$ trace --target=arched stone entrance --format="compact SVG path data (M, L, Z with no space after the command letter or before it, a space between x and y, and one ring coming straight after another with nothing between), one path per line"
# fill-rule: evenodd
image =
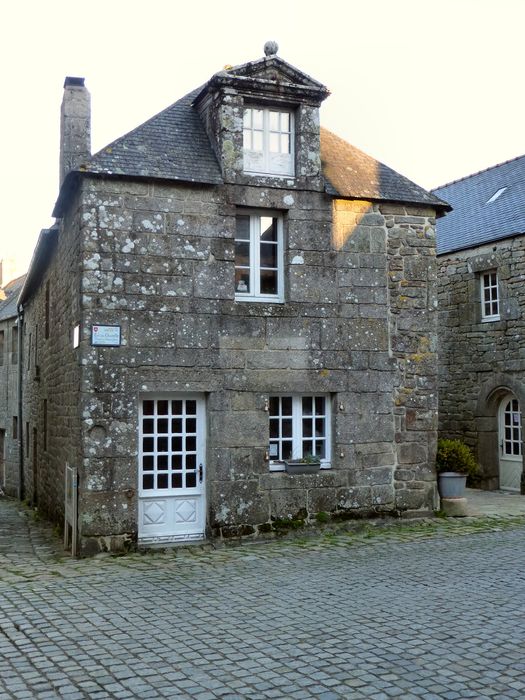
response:
M525 384L515 378L500 374L494 374L491 379L483 383L480 388L475 419L478 435L478 458L482 471L482 487L489 489L503 488L525 493L525 479L523 457L524 416L521 409L525 404Z

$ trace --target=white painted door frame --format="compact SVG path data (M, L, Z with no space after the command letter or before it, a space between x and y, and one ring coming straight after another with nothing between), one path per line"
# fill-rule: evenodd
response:
M518 400L514 395L509 393L500 402L498 419L499 427L499 477L501 490L520 491L523 462L522 416Z
M205 534L206 510L205 471L206 427L205 398L203 394L144 394L139 397L139 425L138 476L139 480L138 525L138 544L149 544L191 541L203 539Z

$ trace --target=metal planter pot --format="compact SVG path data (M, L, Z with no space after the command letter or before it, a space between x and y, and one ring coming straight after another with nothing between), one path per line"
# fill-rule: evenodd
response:
M443 472L439 474L438 479L439 490L441 498L464 498L466 485L467 475L455 472Z

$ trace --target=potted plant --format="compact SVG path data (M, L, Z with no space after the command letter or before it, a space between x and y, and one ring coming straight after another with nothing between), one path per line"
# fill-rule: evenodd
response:
M284 460L285 468L288 473L293 474L311 474L319 471L321 464L320 458L315 455L308 454L299 459Z
M463 498L465 490L466 482L468 476L473 477L479 472L479 467L470 448L460 440L456 439L439 439L438 442L436 458L436 471L438 474L438 481L440 494L442 498Z

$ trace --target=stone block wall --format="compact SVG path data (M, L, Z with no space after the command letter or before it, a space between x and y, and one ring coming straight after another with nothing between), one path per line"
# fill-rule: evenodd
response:
M82 243L80 365L81 463L79 525L84 551L124 546L137 535L138 406L141 395L159 392L203 393L207 404L207 532L224 537L258 534L283 521L313 519L320 511L346 516L432 509L435 497L433 466L437 423L436 303L433 211L364 202L334 201L322 192L229 185L217 187L135 182L87 177L83 180L78 218ZM332 468L315 475L292 476L268 471L268 395L287 393L328 393L332 408ZM285 234L285 304L272 304L234 301L234 247L235 215L244 207L282 211ZM120 324L123 344L115 348L92 348L89 341L92 324Z
M2 360L0 364L0 431L3 431L0 442L3 438L3 455L0 453L0 486L7 495L18 496L19 468L19 446L20 424L18 417L19 412L18 401L18 353L12 353L13 333L17 332L17 318L13 317L0 321L0 330L3 334ZM18 437L13 436L13 425L15 417L17 421Z
M473 448L483 469L482 485L488 488L498 488L498 439L497 412L499 400L505 391L512 391L521 402L522 410L525 405L525 236L518 236L468 250L443 255L438 257L439 275L440 433L443 437L462 438ZM484 271L496 269L498 273L500 304L500 320L487 322L481 321L480 276Z
M62 221L46 271L37 288L24 306L24 422L30 431L24 456L25 497L48 517L62 525L64 512L64 478L66 462L74 466L80 463L80 425L79 414L80 358L79 349L73 347L73 328L81 322L79 261L80 257L80 230L78 201L74 201L66 218ZM46 315L48 328L46 334Z

